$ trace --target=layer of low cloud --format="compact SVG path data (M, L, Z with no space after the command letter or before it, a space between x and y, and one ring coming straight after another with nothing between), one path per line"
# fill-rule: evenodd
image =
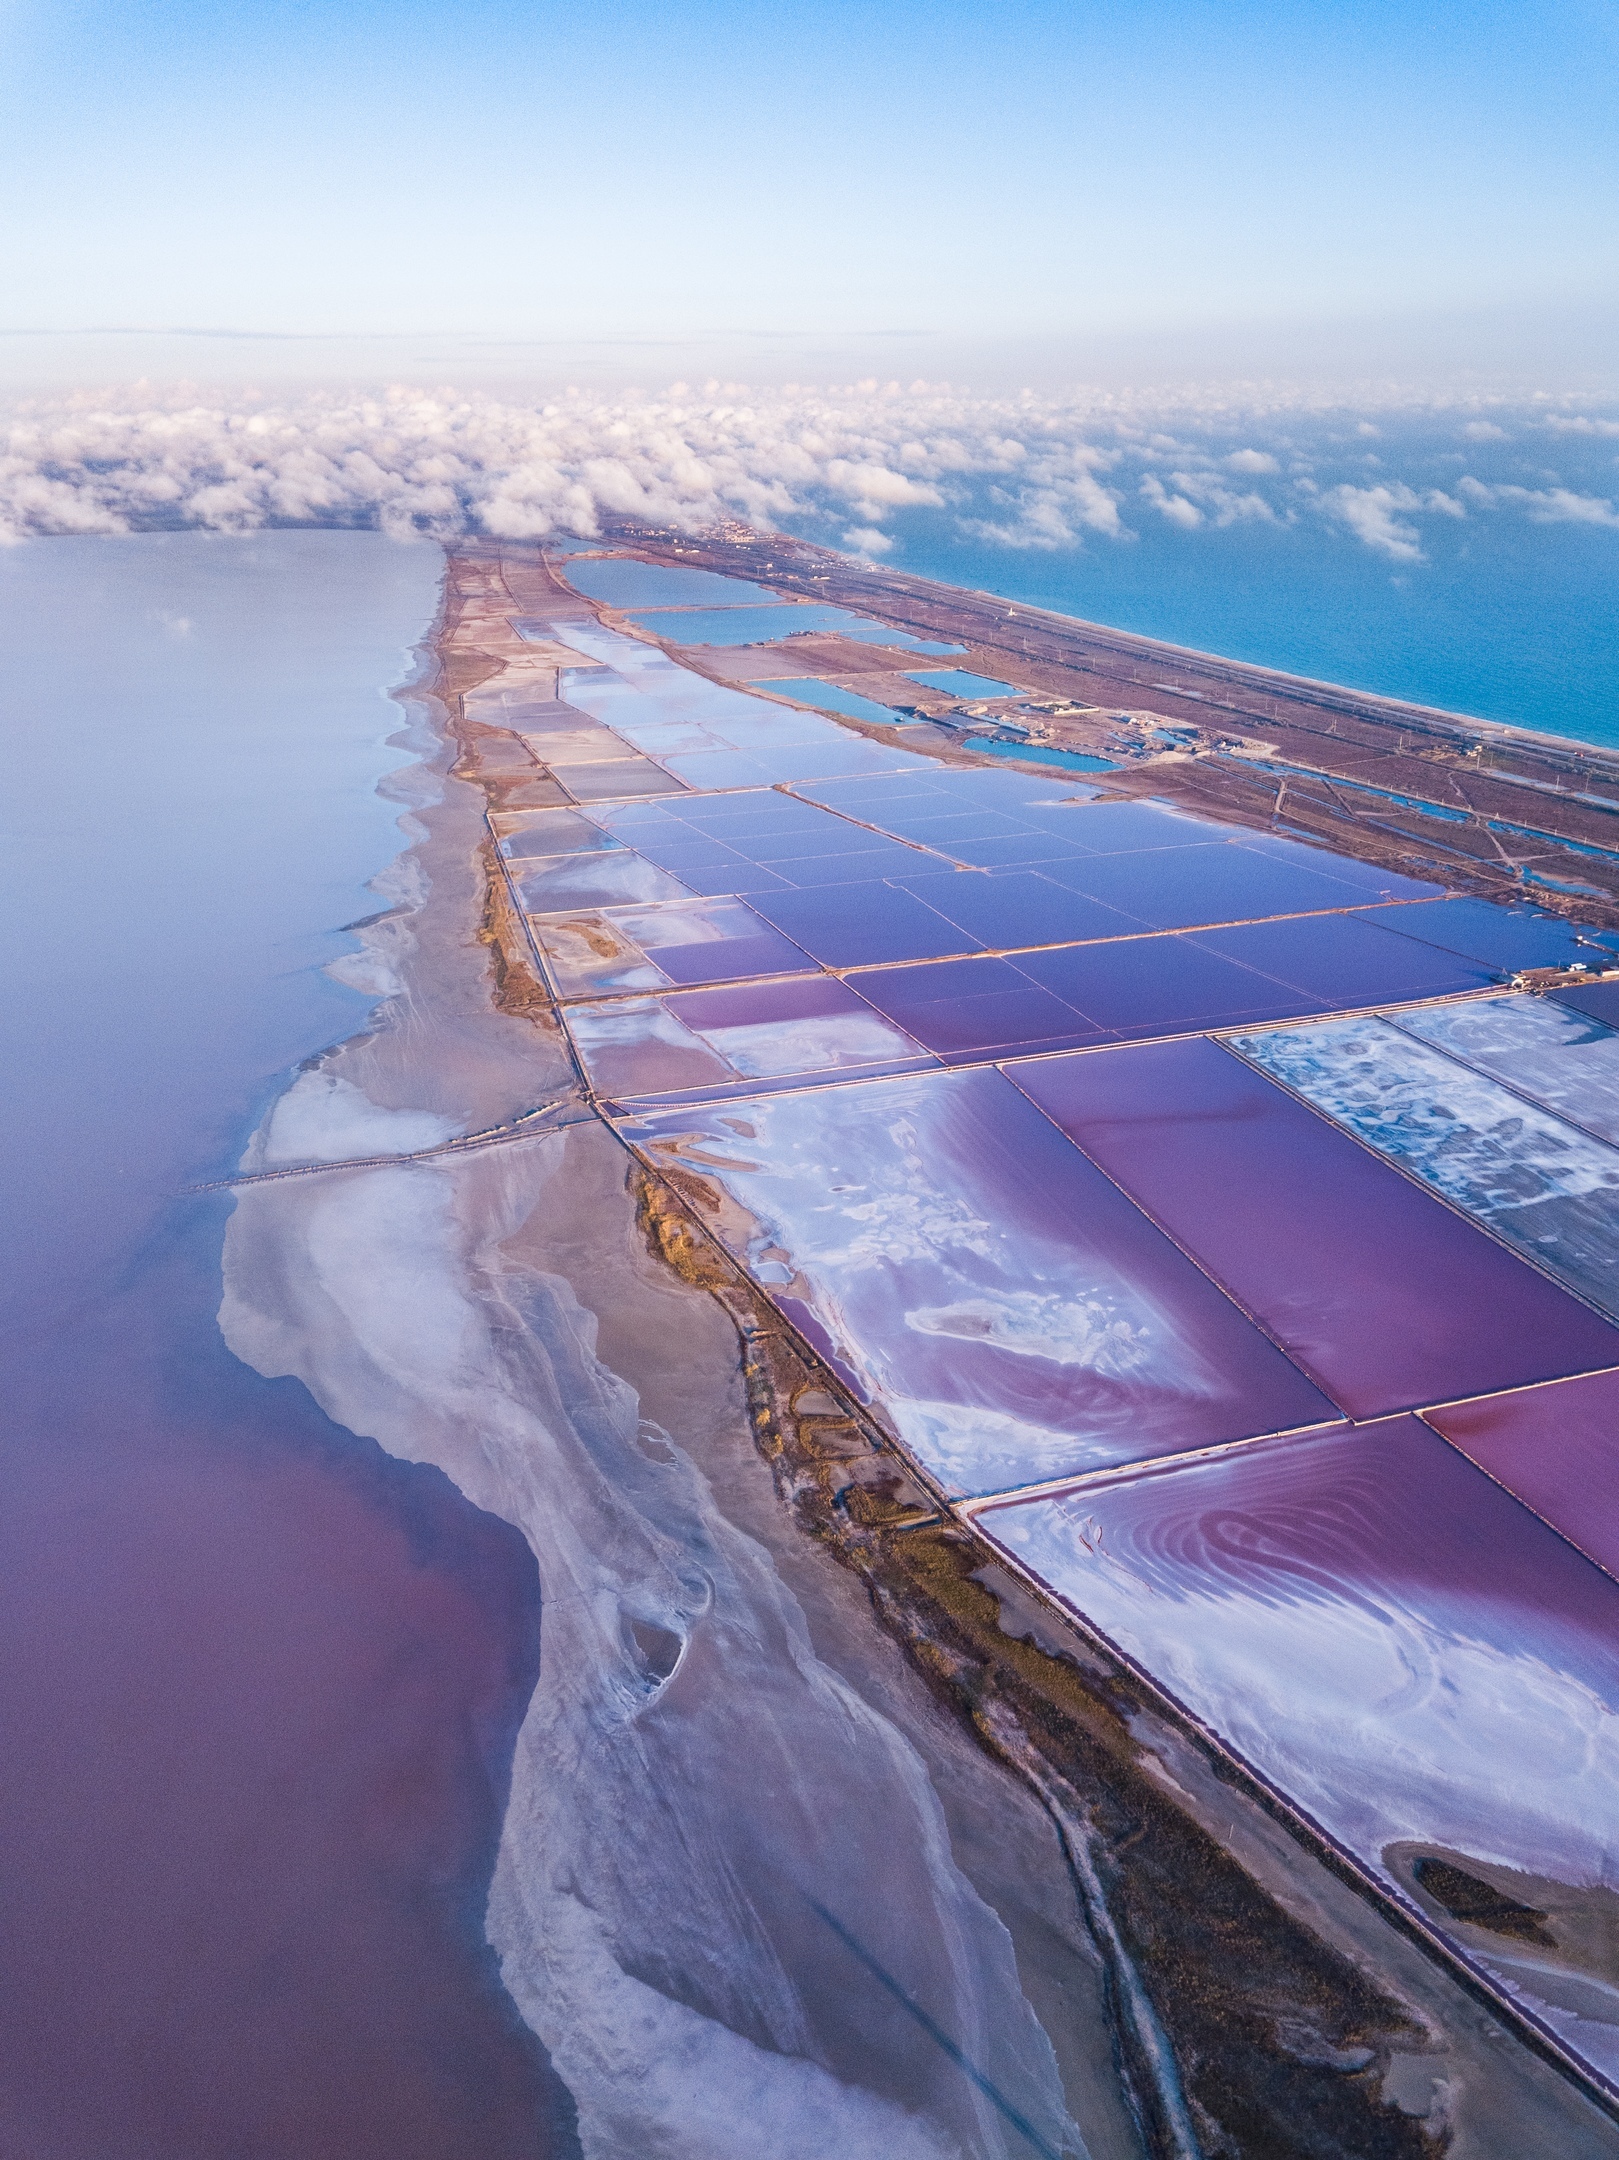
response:
M270 525L372 526L390 534L596 537L617 517L694 530L727 518L803 531L872 560L901 548L907 519L946 518L964 540L1052 551L1126 542L1149 527L1205 536L1231 526L1311 526L1401 566L1423 564L1437 524L1486 515L1619 528L1619 511L1603 483L1619 421L1561 399L1491 409L1369 392L1354 405L1268 387L992 399L938 385L865 382L833 389L749 390L733 383L618 398L575 392L541 404L402 388L372 395L330 394L293 401L132 392L16 407L0 421L0 539L190 527L242 533ZM1441 439L1454 446L1440 486L1417 468ZM1587 469L1574 475L1545 461L1577 450Z

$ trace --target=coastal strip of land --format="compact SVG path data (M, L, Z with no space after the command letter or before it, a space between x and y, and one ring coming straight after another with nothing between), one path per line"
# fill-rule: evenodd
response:
M934 1695L993 1761L1036 1795L1059 1834L1075 1896L1103 1956L1125 2083L1148 2151L1221 2150L1215 2125L1241 2125L1238 2149L1315 2153L1327 2132L1355 2153L1437 2153L1464 2122L1470 2150L1507 2153L1548 2134L1592 2154L1610 2149L1609 2129L1542 2058L1500 2047L1500 2030L1464 1974L1429 1963L1421 1931L1392 1925L1330 1850L1298 1843L1267 1795L1203 1734L1188 1730L1105 1644L1085 1638L1006 1570L937 1496L710 1236L701 1184L641 1159L627 1164L627 1188L646 1253L689 1292L712 1298L734 1329L752 1438L798 1531L852 1574ZM446 723L462 748L457 772L481 787L492 812L561 801L514 731L493 724L491 698L508 685L519 705L576 660L512 621L570 608L621 628L613 609L586 607L535 547L470 543L454 550L440 650ZM544 1025L553 1000L495 850L488 848L486 926L500 1007ZM906 748L930 747L943 763L980 760L937 721L902 731ZM1150 758L1107 784L1166 794L1154 781L1206 758ZM1312 2039L1303 2053L1275 2022L1278 2001L1306 2002ZM1028 673L981 642L963 657L1025 685ZM717 652L681 648L681 664L725 682ZM691 562L686 542L662 559Z
M1619 923L1619 753L1266 669L853 560L801 540L729 523L695 535L618 520L607 537L648 560L718 571L771 586L786 596L849 607L910 633L965 646L959 666L1009 681L1020 694L997 711L1027 729L1031 744L1107 759L1109 791L1168 800L1230 822L1328 841L1338 850L1487 897L1524 900L1604 928ZM898 672L895 656L839 639L793 639L793 673L835 675L879 701L894 696L948 721L952 701ZM683 662L720 680L736 679L730 656L686 647Z

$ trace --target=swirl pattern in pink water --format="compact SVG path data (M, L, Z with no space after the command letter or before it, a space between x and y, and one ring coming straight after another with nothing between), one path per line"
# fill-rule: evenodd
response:
M977 1520L997 1543L1134 1659L1327 1832L1397 1886L1384 1854L1402 1841L1421 1841L1576 1886L1619 1883L1619 1585L1413 1416L1238 1447L1222 1455L1095 1481L1069 1494L989 1507ZM1593 2060L1619 2059L1619 2029L1583 2016L1573 2041Z

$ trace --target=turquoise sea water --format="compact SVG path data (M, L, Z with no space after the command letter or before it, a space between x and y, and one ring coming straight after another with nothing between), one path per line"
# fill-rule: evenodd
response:
M1180 645L1488 719L1619 747L1619 534L1565 526L1492 533L1472 549L1402 575L1334 536L1250 529L1220 533L1145 532L1137 543L1089 542L1081 552L1043 554L940 539L907 548L905 568Z
M1604 419L1575 425L1502 412L1496 421L1326 418L1223 422L1161 449L1147 434L1113 449L1099 473L1117 502L1118 534L1087 529L1067 497L1056 500L1074 538L1045 545L1034 517L1043 491L1027 482L962 486L945 509L907 509L890 519L890 566L1182 645L1459 712L1619 747L1619 424ZM1390 491L1392 524L1414 536L1413 553L1401 558L1362 537L1332 505L1341 488ZM1195 527L1170 520L1142 490L1177 488L1176 466L1190 464L1212 486L1259 500L1265 514L1233 515L1206 491ZM1233 460L1258 455L1272 470L1233 469Z

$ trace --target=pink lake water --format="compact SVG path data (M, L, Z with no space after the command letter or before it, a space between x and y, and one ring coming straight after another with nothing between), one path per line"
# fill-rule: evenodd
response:
M0 559L0 640L11 690L6 719L4 1082L9 1141L0 1172L5 1403L0 1468L0 2022L0 2144L38 2160L237 2155L314 2160L493 2160L573 2149L567 2100L501 1988L481 1925L514 1734L538 1661L539 1594L533 1560L518 1533L469 1506L438 1471L397 1463L327 1420L297 1382L261 1380L229 1354L216 1327L226 1198L185 1189L233 1168L265 1105L301 1060L360 1026L368 1003L321 972L349 943L337 930L378 906L365 884L404 844L377 780L407 757L386 745L406 716L384 697L433 617L442 556L366 534L280 533L243 540L187 535L40 541Z

